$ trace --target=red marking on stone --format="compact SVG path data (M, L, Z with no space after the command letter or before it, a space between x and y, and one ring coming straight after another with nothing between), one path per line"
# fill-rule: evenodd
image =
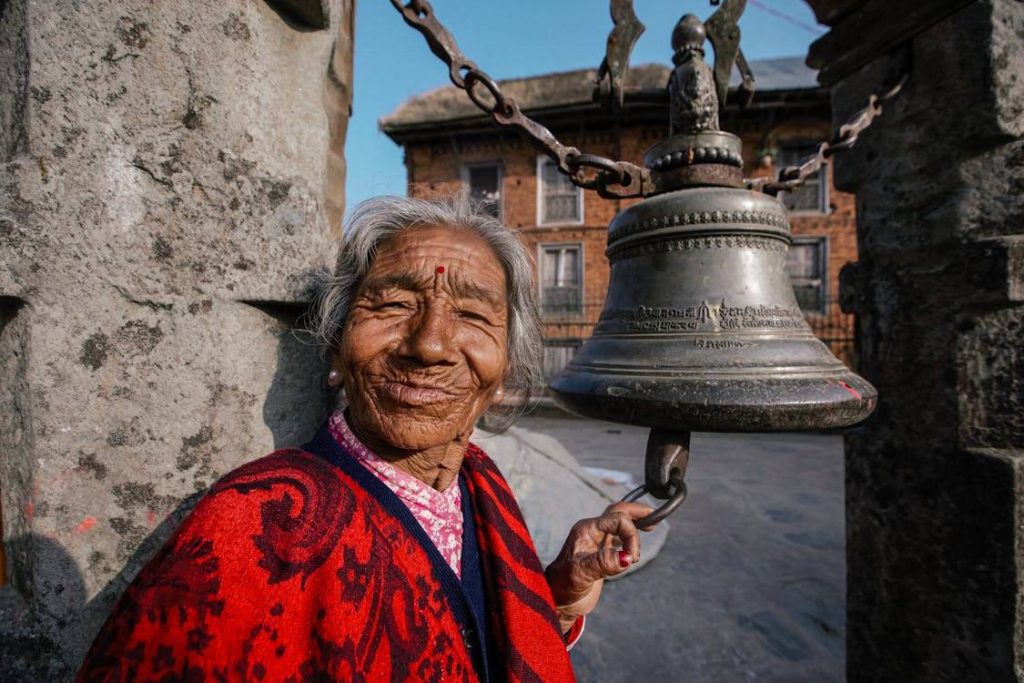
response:
M28 519L32 519L34 516L34 506L32 502L24 503L23 510L25 515Z
M147 509L147 523L151 526L155 525L156 519L156 513L151 509Z
M84 533L90 530L95 526L97 522L96 518L91 516L87 516L79 523L75 530L79 533Z
M858 400L862 400L862 395L856 390L845 382L839 379L839 384Z
M443 274L445 271L445 267L443 266L437 266L436 271L439 274Z

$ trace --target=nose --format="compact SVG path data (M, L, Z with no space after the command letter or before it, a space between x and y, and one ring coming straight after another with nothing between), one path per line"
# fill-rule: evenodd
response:
M399 350L400 355L424 366L454 364L456 360L456 350L453 338L453 328L451 315L443 305L431 302L416 316L411 319L407 335Z

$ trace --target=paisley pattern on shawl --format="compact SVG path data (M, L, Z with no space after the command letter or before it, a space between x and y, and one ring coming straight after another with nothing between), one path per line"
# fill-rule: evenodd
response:
M215 485L211 492L214 496L227 488L246 496L254 491L272 492L276 487L280 497L273 497L260 504L261 532L252 539L261 556L258 565L269 572L268 583L273 584L300 575L302 588L311 573L321 566L334 549L343 528L348 525L355 509L355 502L350 491L340 486L329 486L332 481L328 474L330 467L322 461L297 459L286 472L277 472L278 464L273 458L264 458L237 470L233 476Z
M82 681L476 681L479 675L439 568L450 572L439 555L431 556L411 532L343 468L311 453L286 449L238 468L215 486L125 592L94 643L76 679ZM522 518L504 479L483 452L471 446L462 469L472 501L495 641L501 655L493 678L510 681L572 681L573 675L547 585Z
M215 486L127 590L98 636L78 676L79 681L406 680L474 680L472 662L458 635L459 630L419 545L333 465L306 452L281 451L236 469Z

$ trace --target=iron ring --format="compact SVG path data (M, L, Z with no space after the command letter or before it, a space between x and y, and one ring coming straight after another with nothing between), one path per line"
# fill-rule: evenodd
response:
M674 477L671 483L675 484L675 490L663 504L650 514L634 522L636 528L647 528L652 527L661 522L671 514L686 500L688 489L681 477ZM623 498L621 502L634 502L649 492L645 483L631 491Z

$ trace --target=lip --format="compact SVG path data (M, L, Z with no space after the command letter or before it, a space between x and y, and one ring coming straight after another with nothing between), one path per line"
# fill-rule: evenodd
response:
M446 390L430 384L408 382L388 381L380 385L383 393L394 402L409 406L423 406L451 401L455 395Z

